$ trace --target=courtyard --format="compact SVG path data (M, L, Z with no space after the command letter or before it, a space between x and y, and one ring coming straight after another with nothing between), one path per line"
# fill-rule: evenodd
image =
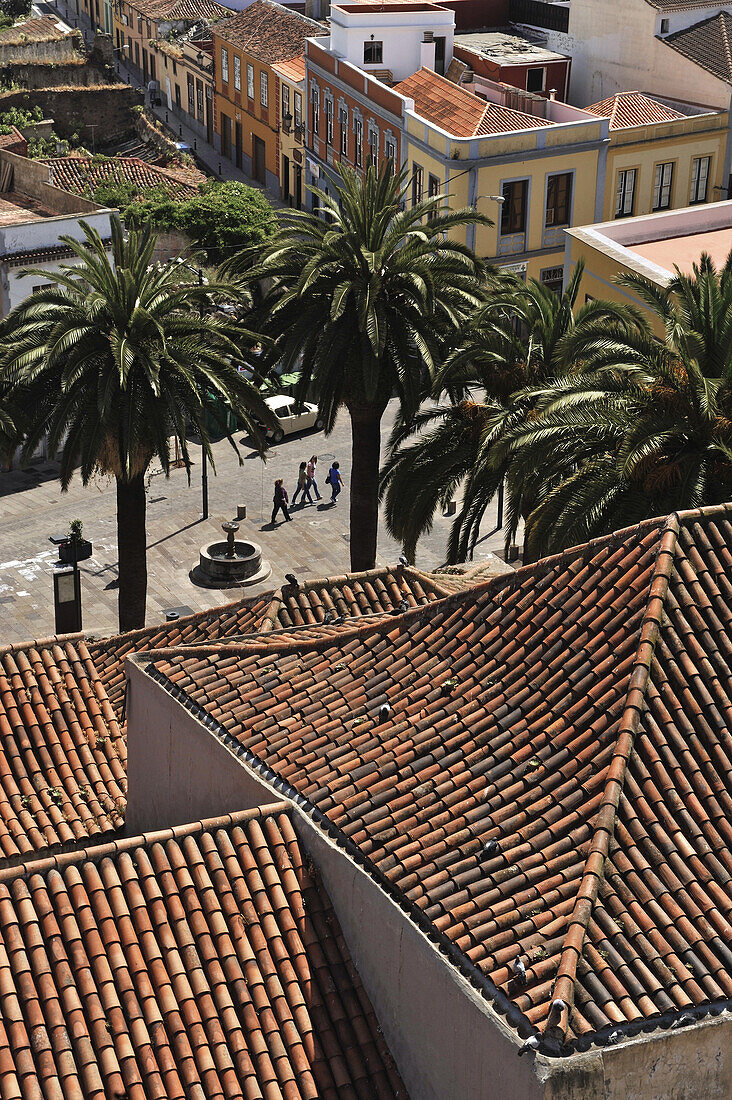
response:
M184 469L173 470L167 480L159 466L151 466L147 488L148 578L147 623L163 622L167 611L174 610L183 615L281 585L287 571L303 577L338 576L349 570L350 421L343 412L330 436L314 431L288 438L270 449L263 463L245 435L237 435L242 465L225 438L214 445L216 474L209 468L209 520L202 520L200 448L192 444L193 465L190 486ZM104 636L117 631L117 550L115 482L110 478L100 478L85 488L77 476L66 493L61 492L56 462L40 461L26 469L0 473L0 639L4 645L54 634L52 572L59 553L48 537L67 534L71 520L82 519L85 537L93 543L93 556L81 564L84 631ZM261 584L244 589L212 590L195 586L189 577L201 545L222 538L221 523L236 517L238 505L248 509L237 537L258 543L273 572ZM282 476L291 499L296 484L299 464L313 453L318 453L321 502L292 509L293 523L270 526L273 479ZM416 565L429 571L443 564L451 519L437 514L431 533L419 542ZM503 534L496 530L496 504L486 514L474 562L488 562L493 554L502 554ZM331 459L338 459L346 484L337 506L330 506L325 477ZM395 563L401 549L380 525L377 564ZM386 441L397 406L393 401L384 418L381 440Z

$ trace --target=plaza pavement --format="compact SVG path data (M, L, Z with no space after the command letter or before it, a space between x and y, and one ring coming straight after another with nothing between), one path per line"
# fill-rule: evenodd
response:
M147 623L162 622L166 609L199 610L278 586L290 570L304 577L335 576L349 569L350 422L343 412L329 438L321 432L291 437L269 450L265 465L244 436L239 436L242 466L225 439L215 445L217 476L209 469L209 521L201 521L200 449L192 445L195 461L189 487L184 469L175 470L167 480L158 466L151 467L147 495L148 569ZM93 542L93 556L81 564L84 630L101 635L117 631L117 590L116 494L114 480L99 478L85 489L76 475L67 493L61 493L56 462L39 461L29 469L0 473L0 645L45 637L54 633L52 570L58 555L48 536L67 533L70 520L82 518L85 537ZM223 538L220 523L235 517L238 504L247 506L247 519L242 521L238 537L258 543L273 569L269 579L247 589L211 590L196 587L188 577L202 544ZM292 524L269 525L274 477L282 476L291 497L296 484L299 463L315 452L321 456L319 482L324 501L319 505L294 508ZM450 520L437 514L432 531L418 545L417 566L430 570L443 563ZM474 561L490 561L492 551L502 553L502 532L493 532L497 516L494 508L485 518ZM339 459L346 484L336 507L328 507L329 492L324 480L331 457ZM401 549L381 526L378 547L378 564L395 562ZM382 440L387 441L395 406L393 402L383 421Z

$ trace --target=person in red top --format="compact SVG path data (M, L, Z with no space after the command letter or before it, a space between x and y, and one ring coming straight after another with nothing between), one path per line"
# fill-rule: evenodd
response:
M283 479L280 478L275 480L274 487L273 505L274 505L271 518L271 524L274 526L278 510L281 510L287 522L292 521L287 508L288 500L288 495L283 483Z

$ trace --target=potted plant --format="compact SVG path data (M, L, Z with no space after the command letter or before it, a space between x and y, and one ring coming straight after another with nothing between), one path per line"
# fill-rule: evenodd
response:
M70 522L68 536L59 546L59 560L66 564L71 564L85 560L91 557L93 550L92 543L83 538L83 522L79 519L75 519Z

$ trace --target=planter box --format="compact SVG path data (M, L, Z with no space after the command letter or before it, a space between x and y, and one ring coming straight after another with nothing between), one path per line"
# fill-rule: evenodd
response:
M74 557L74 544L69 539L59 544L59 561L65 564L73 564L75 559L79 563L91 557L93 550L92 543L83 539L76 543L76 557Z

